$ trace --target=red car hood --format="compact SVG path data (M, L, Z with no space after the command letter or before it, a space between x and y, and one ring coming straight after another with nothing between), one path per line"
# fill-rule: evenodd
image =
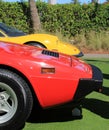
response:
M47 62L48 61L57 61L59 62L57 63L62 62L60 63L68 66L71 66L71 57L67 55L60 54L57 52L53 52L48 50L44 50L44 49L31 46L25 45L26 46L22 45L8 43L0 42L0 52L1 54L4 50L8 55L13 55L15 58L15 56L18 57L22 57L22 59L25 58L34 60L38 59L36 60L40 59L43 60Z
M60 53L47 50L44 50L44 49L31 46L22 45L6 43L2 42L0 42L0 53L1 53L0 55L2 55L3 50L6 54L8 58L9 55L11 55L11 57L16 58L16 57L20 59L21 57L22 61L24 59L29 60L46 63L46 67L47 65L48 67L53 65L54 66L58 66L69 67L67 68L72 67L73 69L73 73L78 73L75 70L81 71L81 75L83 72L83 76L84 74L88 74L87 76L90 78L92 75L92 70L90 66L90 65L87 64L79 59L75 57L63 54Z

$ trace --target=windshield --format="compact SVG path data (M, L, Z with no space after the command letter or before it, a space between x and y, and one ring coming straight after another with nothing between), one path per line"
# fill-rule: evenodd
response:
M22 31L18 30L17 29L6 25L7 24L1 23L0 24L0 30L1 30L6 34L9 36L21 36L26 34Z

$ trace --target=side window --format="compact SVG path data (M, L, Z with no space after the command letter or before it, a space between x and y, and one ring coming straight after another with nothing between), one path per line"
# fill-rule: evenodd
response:
M0 37L5 37L1 32L0 33Z

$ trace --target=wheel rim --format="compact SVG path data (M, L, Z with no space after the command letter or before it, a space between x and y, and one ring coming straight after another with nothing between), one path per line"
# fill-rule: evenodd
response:
M17 110L18 102L17 97L15 93L12 88L8 85L4 83L0 82L0 123L4 123L8 121L13 117Z

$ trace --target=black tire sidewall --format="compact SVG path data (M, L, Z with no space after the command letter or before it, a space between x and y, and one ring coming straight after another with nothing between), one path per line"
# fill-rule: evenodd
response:
M10 77L8 75L4 75L0 73L0 82L4 83L11 87L15 93L17 97L18 102L18 106L16 112L12 118L8 121L2 124L0 124L0 130L6 130L11 128L11 130L12 130L16 129L17 130L18 126L19 127L24 124L26 119L26 115L28 111L27 112L27 107L29 107L28 102L27 104L28 99L26 98L28 98L26 93L25 90L22 85L23 85L23 82L19 79L15 77L13 77L12 73ZM24 86L26 85L24 81Z
M42 48L47 48L45 47L43 46L45 45L41 45L41 44L36 42L35 44L35 42L31 43L33 42L29 43L28 45L37 47Z

